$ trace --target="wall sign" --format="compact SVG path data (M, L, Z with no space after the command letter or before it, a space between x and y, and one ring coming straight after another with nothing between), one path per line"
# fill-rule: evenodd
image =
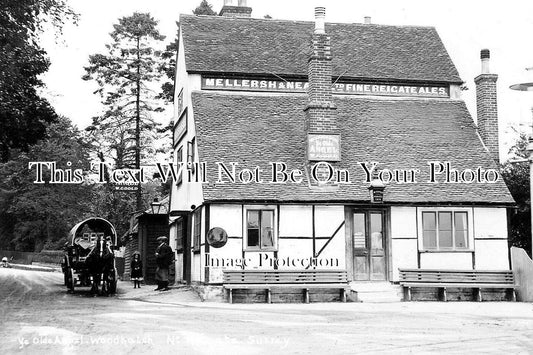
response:
M227 232L222 228L218 227L214 227L208 231L207 238L207 240L208 244L215 248L220 248L224 246L227 242L228 238Z
M308 136L308 160L313 161L341 161L340 146L340 135L336 134L319 134L309 133Z
M176 146L186 133L187 131L187 110L185 110L183 114L178 120L174 127L173 132L173 139L174 147Z
M450 96L449 86L443 85L398 84L383 83L377 82L337 82L332 87L333 93L337 94L354 95L404 96L411 97L442 97L446 98ZM309 85L307 81L285 80L276 79L274 80L267 80L244 78L228 78L202 77L201 86L203 90L255 91L276 92L297 92L305 93Z

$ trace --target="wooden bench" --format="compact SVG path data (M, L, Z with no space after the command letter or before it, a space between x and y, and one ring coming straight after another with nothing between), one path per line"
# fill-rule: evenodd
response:
M513 273L512 271L458 270L439 270L417 269L399 269L400 280L400 284L404 289L404 299L411 301L411 288L416 287L433 287L439 289L440 297L443 301L447 301L446 288L473 288L477 301L482 301L481 289L492 289L499 288L512 290L511 299L516 301L516 296L514 291L517 286L515 285Z
M318 288L325 289L341 289L341 300L346 303L346 290L350 288L348 282L346 270L299 270L295 271L291 270L223 270L224 288L229 292L229 303L233 303L233 290L238 289L262 289L267 291L267 303L271 303L271 288L298 288L304 290L304 302L309 304L309 289L314 289Z

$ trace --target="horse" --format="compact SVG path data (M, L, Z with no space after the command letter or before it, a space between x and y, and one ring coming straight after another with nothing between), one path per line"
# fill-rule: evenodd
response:
M92 282L91 293L95 295L99 294L99 285L102 280L102 294L108 294L112 291L108 287L108 283L111 273L114 272L114 255L110 247L109 236L108 240L104 240L103 236L99 236L94 247L89 253L86 259L86 263L89 273L92 277Z

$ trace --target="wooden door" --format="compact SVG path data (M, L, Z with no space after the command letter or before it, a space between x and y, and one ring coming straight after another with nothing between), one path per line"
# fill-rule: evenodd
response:
M354 266L354 280L364 281L373 280L386 280L386 270L387 266L386 255L385 211L381 210L355 210L353 213L353 224L352 231Z

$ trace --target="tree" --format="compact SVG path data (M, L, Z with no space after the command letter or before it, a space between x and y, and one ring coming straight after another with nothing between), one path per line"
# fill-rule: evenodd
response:
M194 10L193 9L193 14L198 15L208 15L215 16L218 14L212 9L212 5L206 0L202 0L199 6Z
M39 96L37 90L43 86L39 76L48 70L49 64L45 51L37 44L39 35L47 23L60 31L65 21L77 21L77 16L66 4L66 0L3 0L0 15L0 162L7 162L13 149L20 149L27 151L30 145L35 143L44 136L47 125L57 119L57 115L46 99Z
M50 172L48 168L43 168L44 183L35 183L36 177L36 168L29 169L29 162L56 162L58 168L65 170L81 169L84 173L89 171L89 156L86 144L81 140L79 131L74 127L68 119L59 116L58 121L49 125L46 132L47 138L38 142L29 148L28 152L14 152L13 157L8 163L0 163L0 186L4 191L4 198L0 204L0 249L10 249L28 251L39 251L44 248L51 249L56 249L63 245L69 230L76 223L91 214L91 186L83 183L68 184L62 183L50 183Z
M103 103L106 107L106 112L100 117L94 118L92 129L101 131L103 139L107 137L113 140L119 137L119 141L110 141L108 146L115 151L118 165L129 166L132 156L134 168L140 169L143 151L159 125L153 120L151 113L164 110L157 102L157 96L151 86L161 78L160 68L161 52L154 48L154 44L162 41L165 37L160 34L157 28L157 22L149 13L135 13L130 16L119 19L119 23L114 25L114 31L110 34L113 41L107 46L108 54L94 54L89 57L89 66L85 67L86 73L83 77L84 80L95 80L100 87L96 92L102 95ZM138 211L143 209L141 186L139 184L136 196L136 207Z
M529 254L531 250L531 216L530 212L531 204L530 197L529 166L528 162L522 162L518 163L510 162L506 162L502 167L502 175L511 193L517 204L517 208L510 216L510 239L509 241L511 245L525 249ZM526 135L522 133L514 146L510 149L510 153L517 158L528 158L528 154L526 151L528 140Z

